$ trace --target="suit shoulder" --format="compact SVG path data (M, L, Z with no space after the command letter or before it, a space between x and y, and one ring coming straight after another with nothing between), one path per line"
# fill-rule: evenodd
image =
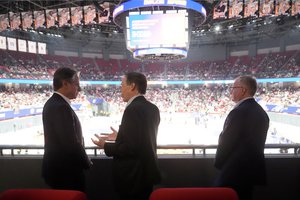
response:
M54 95L52 96L48 99L44 105L44 109L53 109L57 108L58 109L60 108L69 106L67 102L61 97L59 96Z
M135 102L134 100L130 105L129 107L128 105L128 109L133 109L133 110L137 109L141 110L139 109L147 109L145 108L150 109L150 108L152 109L159 110L157 106L143 97L141 98L137 98Z

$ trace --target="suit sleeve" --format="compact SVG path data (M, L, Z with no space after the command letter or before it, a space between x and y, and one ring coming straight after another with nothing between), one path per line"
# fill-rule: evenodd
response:
M77 133L79 131L75 121L74 116L68 104L63 104L56 108L58 110L52 109L52 119L56 122L51 124L56 133L57 140L60 143L55 145L59 146L65 155L64 159L69 162L83 167L84 168L89 168L89 160L86 154L82 141L80 137Z
M223 166L225 161L229 159L230 156L233 152L235 148L239 145L239 141L241 136L240 134L242 131L244 125L243 124L243 116L241 112L236 109L231 111L225 121L224 127L222 132L219 137L219 141L216 154L215 163L215 167L219 169Z
M106 143L104 147L105 153L108 156L115 156L120 158L124 157L129 158L135 158L139 156L139 151L142 141L141 142L143 129L142 129L144 122L145 124L144 120L139 113L139 110L132 108L127 108L124 112L120 128L119 129L117 138L115 143Z

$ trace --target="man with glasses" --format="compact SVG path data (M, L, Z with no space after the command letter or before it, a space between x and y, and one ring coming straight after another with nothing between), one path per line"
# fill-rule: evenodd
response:
M78 73L74 70L66 67L63 67L56 70L53 80L53 85L54 93L48 100L44 106L42 115L44 130L44 154L42 166L42 175L46 183L53 189L75 190L84 191L85 189L85 184L84 169L87 169L92 165L85 151L81 127L80 122L76 114L72 108L70 100L76 98L80 90L79 77Z
M253 98L257 89L257 82L252 76L241 76L236 78L233 85L230 89L231 98L236 104L232 111L228 115L224 124L223 130L220 135L215 160L215 167L220 170L214 186L223 187L229 187L234 189L237 193L239 197L239 200L251 200L253 191L255 185L262 185L266 184L266 174L264 152L264 147L269 126L269 118L267 114L259 104Z

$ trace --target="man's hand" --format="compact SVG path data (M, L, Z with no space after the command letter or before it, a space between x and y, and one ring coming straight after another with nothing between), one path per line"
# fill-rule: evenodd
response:
M110 128L112 131L112 133L108 134L95 134L96 139L92 138L91 139L93 143L101 148L104 148L104 145L106 141L115 141L117 136L117 132L118 133L114 128L110 127Z
M100 135L96 134L94 135L96 138L97 139L91 138L91 139L93 143L101 148L104 148L104 145L108 137L109 136L104 135Z
M118 133L114 128L110 127L110 128L113 132L112 133L107 135L107 140L111 141L115 141L117 136L117 132Z

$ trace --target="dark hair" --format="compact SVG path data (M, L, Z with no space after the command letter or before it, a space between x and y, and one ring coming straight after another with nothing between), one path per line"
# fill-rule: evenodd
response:
M249 94L253 96L254 96L257 90L257 82L255 78L254 77L245 75L246 76L242 76L238 77L238 79L242 85L246 87L249 91Z
M53 87L55 92L63 86L63 80L65 80L69 82L72 82L75 76L76 74L77 76L77 71L74 70L68 67L60 67L55 71L53 79Z
M144 94L146 93L147 85L147 81L145 75L141 73L137 72L129 72L125 74L127 82L126 80L126 82L128 85L134 83L135 83L136 86L138 91L140 94Z

